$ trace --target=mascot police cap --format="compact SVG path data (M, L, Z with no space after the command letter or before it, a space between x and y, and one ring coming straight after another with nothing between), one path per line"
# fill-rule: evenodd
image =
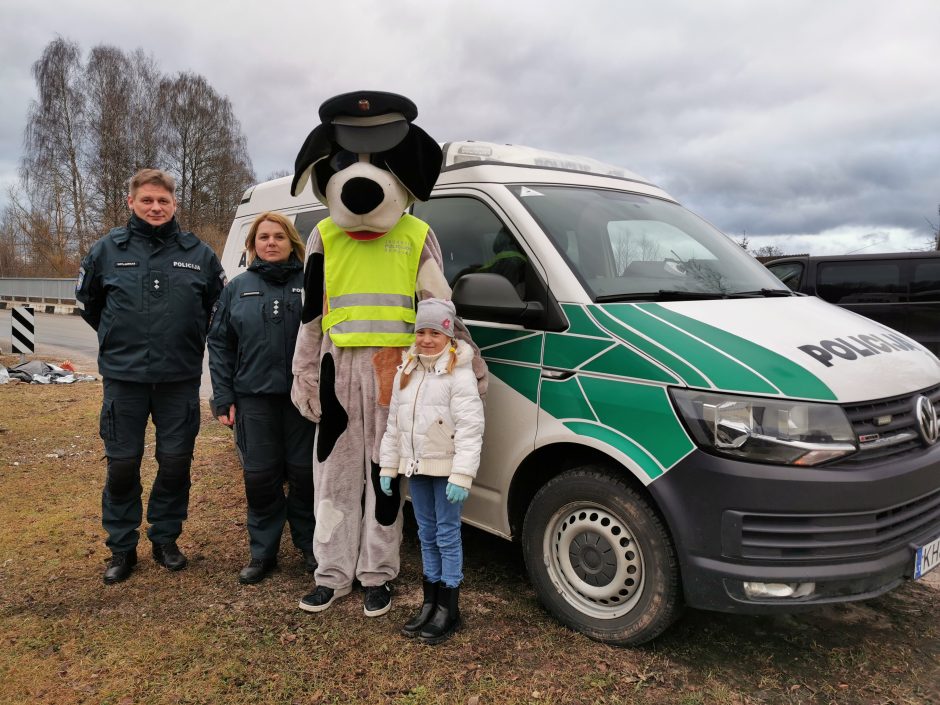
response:
M437 143L419 127L411 123L419 113L414 103L402 95L379 91L358 91L339 95L325 101L319 108L320 124L308 135L297 156L291 190L294 197L300 194L313 172L312 186L316 197L327 205L324 195L328 181L338 170L332 157L341 151L370 155L371 163L392 173L415 199L426 201L440 172L442 153Z

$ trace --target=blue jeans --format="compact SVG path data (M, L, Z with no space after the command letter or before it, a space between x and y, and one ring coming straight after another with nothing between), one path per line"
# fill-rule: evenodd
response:
M462 503L452 504L447 500L445 492L448 478L414 475L409 478L409 490L418 527L418 534L421 546L424 576L429 582L442 582L447 588L457 588L463 580L462 564L461 513Z

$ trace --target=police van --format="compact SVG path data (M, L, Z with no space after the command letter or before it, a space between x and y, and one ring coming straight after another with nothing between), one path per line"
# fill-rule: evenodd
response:
M439 241L454 301L488 364L490 379L482 463L463 516L468 523L521 544L530 578L542 604L562 622L597 640L615 644L640 644L662 633L686 607L751 614L801 610L824 604L871 598L926 574L940 563L940 361L923 346L884 326L813 297L793 293L731 240L642 176L592 160L520 147L468 141L444 144L445 165L430 200L413 206L414 215L430 223ZM230 278L244 267L243 238L254 216L267 209L282 212L306 235L327 212L309 191L294 199L288 177L249 188L238 210L222 260Z

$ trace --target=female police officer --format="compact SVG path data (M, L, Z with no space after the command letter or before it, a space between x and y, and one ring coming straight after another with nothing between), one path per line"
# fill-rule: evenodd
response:
M98 366L104 389L99 428L107 459L107 476L102 498L102 520L112 557L103 579L108 585L127 579L137 561L138 531L142 518L140 471L148 416L155 425L158 469L148 501L147 516L154 560L174 572L188 563L176 544L188 512L191 461L200 422L198 395L207 327L211 311L225 283L222 267L212 249L190 232L182 231L176 221L175 182L170 175L155 169L143 169L131 178L127 203L133 214L125 227L113 229L94 244L82 262L75 297L84 305L82 316L97 332L99 345Z
M241 583L259 583L275 565L285 519L289 524L293 543L303 553L306 569L312 573L317 567L312 548L314 523L313 505L312 448L315 425L302 417L290 401L291 367L295 342L300 322L303 279L304 246L293 224L278 213L264 212L255 219L246 238L248 269L229 283L219 300L208 337L209 363L213 389L213 411L221 423L235 427L236 442L243 467L248 510L247 519L251 559L238 576ZM285 499L283 488L285 478L290 491Z

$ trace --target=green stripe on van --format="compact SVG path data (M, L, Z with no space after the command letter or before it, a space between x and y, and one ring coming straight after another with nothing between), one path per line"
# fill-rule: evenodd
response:
M836 395L823 381L801 366L786 357L741 337L671 310L658 304L651 303L638 306L726 352L740 361L758 371L774 384L784 395L802 398L825 400L837 400Z
M497 345L524 337L533 335L530 331L524 331L472 325L474 326L467 326L473 341L481 350L493 345Z
M692 337L688 331L676 328L643 312L639 305L629 304L603 306L608 313L632 328L664 345L681 357L694 363L719 389L733 391L777 395L781 392L772 384L736 360L718 351L726 348L716 344L717 350Z
M615 319L604 316L598 315L598 319L612 334L665 366L678 376L689 386L709 388L714 386L709 380L678 356L661 348L622 325Z
M579 380L587 398L600 423L607 426L632 439L664 467L668 469L693 449L693 445L674 413L671 402L664 387L583 376L579 376Z
M594 438L616 449L634 461L650 479L654 479L664 472L649 455L639 446L631 440L606 427L584 422L565 422L564 425L575 434L582 436Z
M598 355L610 347L619 343L609 337L605 339L588 338L572 335L553 333L547 333L545 340L545 350L543 360L543 364L548 367L570 370L578 368L588 360Z
M535 334L527 337L496 345L490 345L483 352L485 357L524 363L539 365L542 355L542 334Z
M562 307L569 322L569 327L565 332L568 334L601 337L606 338L610 337L608 333L597 326L586 313L583 307L579 305L565 304Z
M563 381L543 380L539 401L541 409L557 419L589 419L594 420L595 416L587 402L576 378L573 377Z
M502 363L486 360L489 373L499 379L534 403L538 403L538 391L540 376L540 368L536 367Z
M666 370L654 364L630 348L623 345L619 345L581 367L581 371L615 375L670 384L679 384L679 379Z

